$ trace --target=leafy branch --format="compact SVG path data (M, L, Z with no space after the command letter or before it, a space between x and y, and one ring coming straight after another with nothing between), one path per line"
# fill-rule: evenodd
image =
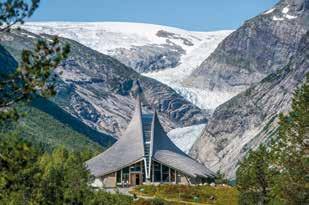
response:
M31 0L31 2L26 0L7 0L5 1L0 1L0 31L9 31L12 26L18 23L23 24L25 18L28 18L32 16L34 12L38 7L40 2L40 0Z
M58 67L62 60L66 59L70 51L69 45L62 46L58 38L56 36L50 43L43 40L39 40L34 51L26 50L22 51L22 61L16 72L10 75L0 75L0 114L1 112L0 120L19 117L13 108L12 110L13 105L20 101L29 100L35 95L40 95L46 97L53 96L55 93L55 75L53 75L53 71Z

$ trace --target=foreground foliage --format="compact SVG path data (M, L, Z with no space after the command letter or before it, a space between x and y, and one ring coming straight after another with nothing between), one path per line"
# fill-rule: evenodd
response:
M19 204L39 204L50 205L77 204L85 204L94 205L98 204L107 205L113 204L118 205L128 205L132 203L131 197L120 195L112 195L102 191L95 191L90 185L94 180L84 165L85 161L93 156L91 152L71 152L61 147L56 149L50 153L39 151L42 150L23 140L17 136L12 135L0 138L0 204L6 205L10 204L14 205Z
M279 204L296 205L309 204L309 198L308 192L309 186L309 180L308 176L309 170L309 160L308 156L309 152L309 74L307 74L307 78L303 86L296 90L292 103L292 108L288 115L281 114L279 118L279 130L278 137L271 142L268 148L261 146L255 151L251 152L241 165L237 171L237 184L241 194L241 204Z
M5 1L1 1L0 4L0 31L9 31L11 27L12 26L17 23L24 23L24 19L32 16L34 12L38 7L40 2L40 0L7 0Z
M235 188L227 186L222 186L220 185L216 187L207 186L199 186L177 185L169 185L165 185L153 186L148 185L144 185L137 187L134 191L137 195L141 195L162 198L168 201L172 200L180 202L193 202L202 203L223 205L228 204L238 204L238 192Z
M19 117L19 114L15 108L16 103L26 101L30 99L34 96L39 95L46 97L51 96L55 94L55 76L53 76L53 71L59 66L61 62L67 58L70 51L70 48L68 44L65 45L61 44L58 38L54 37L52 41L46 41L43 39L39 39L33 50L23 50L21 56L21 61L18 68L14 71L5 72L5 68L0 67L0 121L15 120ZM33 15L34 11L39 7L40 0L7 0L5 1L0 1L0 32L9 32L11 27L12 26L17 23L24 23L24 19Z
M186 203L176 202L174 201L170 202L172 201L167 201L159 198L156 198L152 199L140 199L134 202L134 205L186 205Z

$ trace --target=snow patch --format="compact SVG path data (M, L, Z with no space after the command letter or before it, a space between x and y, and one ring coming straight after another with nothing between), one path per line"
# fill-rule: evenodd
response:
M77 22L28 22L20 27L35 33L38 34L44 33L52 35L56 35L75 40L93 49L105 54L109 54L109 51L119 48L125 48L129 49L135 46L142 46L152 44L166 44L167 39L171 42L182 47L189 52L192 46L186 45L181 39L173 38L168 38L158 36L157 33L162 30L173 34L177 34L177 36L188 40L194 44L198 44L200 35L194 35L194 32L188 31L181 29L165 26L149 24L139 23L115 22L93 22L89 23Z
M36 37L32 35L26 34L28 33L21 32L21 35L23 35L30 38L36 39Z
M275 9L276 8L273 8L265 12L264 13L264 14L268 14L272 13Z
M283 8L282 12L283 14L287 14L289 12L289 8L288 7L290 6L285 6L287 7Z
M167 134L172 141L183 151L186 153L190 153L189 152L194 143L197 139L202 133L203 130L206 125L207 124L199 124L201 125L196 125L187 127L179 128L174 129L167 133Z
M274 16L273 19L275 21L283 21L285 19L281 17Z
M284 16L286 17L286 18L291 20L292 19L298 18L296 17L298 16L293 16L288 14Z

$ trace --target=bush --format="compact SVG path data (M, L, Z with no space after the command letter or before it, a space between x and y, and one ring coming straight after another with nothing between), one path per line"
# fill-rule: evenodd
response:
M131 197L125 195L119 194L112 194L101 190L102 191L97 191L87 204L92 205L132 205L133 200L132 199Z

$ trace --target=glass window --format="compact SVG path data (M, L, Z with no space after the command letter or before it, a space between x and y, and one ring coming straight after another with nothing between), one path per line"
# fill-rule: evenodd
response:
M154 169L154 182L161 182L161 165L158 163L156 162L155 161L153 165Z
M117 183L121 183L121 170L120 170L118 171L117 172Z
M162 181L165 182L169 182L169 167L168 167L164 165L162 165Z
M171 176L171 182L175 182L176 181L175 174L176 174L175 170L171 168L170 170Z
M143 160L141 164L142 168L141 166L142 174L142 181L145 182L146 180L145 166Z
M127 167L125 168L123 168L123 175L125 173L129 173L129 168Z
M127 168L123 168L122 179L122 180L124 183L128 183L129 181L129 167L125 167Z
M131 166L130 167L130 171L133 172L140 172L141 170L141 163L139 162Z

